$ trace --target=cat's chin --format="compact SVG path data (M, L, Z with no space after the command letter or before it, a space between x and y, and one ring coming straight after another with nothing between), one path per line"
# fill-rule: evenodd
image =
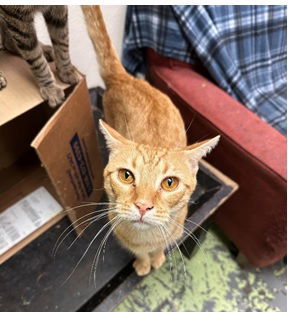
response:
M146 229L151 228L151 223L146 222L137 220L135 220L131 221L131 222L136 229L140 229L142 230Z

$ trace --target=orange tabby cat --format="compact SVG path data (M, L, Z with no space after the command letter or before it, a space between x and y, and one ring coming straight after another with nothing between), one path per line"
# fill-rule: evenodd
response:
M198 170L198 162L204 156L218 143L219 136L187 147L184 123L179 112L168 97L143 80L137 79L127 73L121 64L116 54L107 32L99 6L82 6L89 34L97 53L101 74L106 86L104 97L104 109L105 117L109 125L100 120L100 128L106 139L110 152L109 161L104 172L104 183L110 204L110 210L109 219L116 235L122 245L135 254L136 259L133 265L138 275L144 275L149 273L152 267L159 268L165 260L164 251L168 244L174 243L183 234L183 226L187 213L187 208L189 199L196 186L196 174Z

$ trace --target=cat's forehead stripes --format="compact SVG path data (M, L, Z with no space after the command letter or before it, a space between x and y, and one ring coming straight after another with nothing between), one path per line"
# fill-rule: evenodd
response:
M167 175L171 175L177 173L177 167L174 166L173 161L172 163L168 161L169 155L169 151L166 149L150 149L152 148L147 149L147 147L142 145L138 145L131 153L130 157L123 160L131 170L135 171L145 171L150 174L154 173L158 176L160 174L163 176Z
M167 172L169 168L169 166L165 161L164 166L162 170L162 174L165 175Z
M139 153L138 158L139 156L142 158L142 162L145 164L150 164L154 166L155 167L157 167L161 161L168 153L169 152L165 149L153 149L149 148L149 149L143 145L138 145L137 148L137 152Z
M137 158L134 157L132 160L132 167L135 168L137 167L137 161L136 163Z

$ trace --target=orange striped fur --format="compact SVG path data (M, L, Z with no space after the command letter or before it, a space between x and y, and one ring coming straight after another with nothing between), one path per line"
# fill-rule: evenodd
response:
M153 87L148 82L136 78L128 74L120 63L107 32L99 6L82 6L89 34L97 54L101 74L106 86L104 97L105 118L108 124L100 120L100 128L106 139L110 152L109 161L104 172L105 189L109 198L111 210L109 216L112 225L115 225L114 231L121 244L136 255L134 266L138 275L144 275L150 272L151 266L158 269L165 260L164 251L168 244L173 244L183 233L183 224L187 215L188 202L196 184L196 176L199 160L217 144L219 136L192 146L186 146L187 142L184 123L178 110L168 97ZM172 191L168 191L163 188L163 179L172 178L179 183ZM127 169L134 179L132 183L127 173L128 183L122 182L118 172L122 169Z

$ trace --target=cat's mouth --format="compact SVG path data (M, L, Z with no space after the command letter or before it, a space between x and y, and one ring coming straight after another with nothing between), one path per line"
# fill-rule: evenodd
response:
M135 219L131 220L131 221L135 226L143 228L146 226L147 228L147 226L151 226L152 225L151 223L144 220L138 219L133 220Z
M134 223L145 224L151 224L149 223L148 222L143 220L144 219L134 219L130 221Z

